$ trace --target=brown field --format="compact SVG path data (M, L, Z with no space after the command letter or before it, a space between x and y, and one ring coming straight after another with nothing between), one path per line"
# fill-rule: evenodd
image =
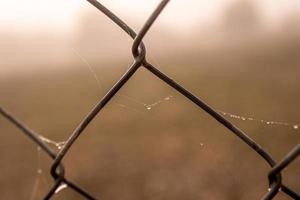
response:
M67 177L80 185L102 200L117 200L206 199L250 200L258 199L264 195L268 187L267 172L271 169L256 153L225 128L174 90L142 68L134 76L102 111L75 143L64 160ZM159 59L154 62L162 70L213 107L223 111L257 119L289 122L296 124L300 122L299 114L300 102L300 59L299 55L300 45L299 40L281 39L265 39L250 43L185 54L170 55L172 59ZM60 70L48 71L44 73L32 73L0 80L0 104L26 123L32 129L46 137L56 141L65 141L81 120L129 66L131 58L126 61L117 61L105 64L92 63L94 70L100 81L100 87L92 73L83 63ZM38 157L36 145L2 117L0 117L0 154L1 164L0 187L1 199L40 199L53 184L48 171L52 161L43 153ZM228 118L262 146L278 161L293 147L300 142L300 129L296 130L291 127L265 124L253 121ZM300 193L300 158L283 171L283 182ZM83 199L70 189L64 189L53 199ZM141 104L156 104L149 111ZM279 200L289 199L283 193L274 199ZM44 172L38 176L38 162L41 166ZM37 191L33 191L35 183L39 185Z

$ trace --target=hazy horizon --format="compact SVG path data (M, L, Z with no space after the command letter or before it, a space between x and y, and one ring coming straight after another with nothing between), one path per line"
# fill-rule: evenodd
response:
M160 200L164 199L181 200L203 199L208 200L248 200L259 199L269 191L268 174L272 168L251 148L239 138L236 131L229 131L214 119L218 113L232 124L237 127L270 154L271 160L280 161L300 142L300 86L299 82L300 72L300 1L242 0L187 1L171 0L143 39L146 49L146 60L169 77L168 81L143 67L138 68L132 76L133 69L125 76L132 75L120 89L115 84L135 61L131 52L133 40L107 17L84 1L74 0L35 0L21 1L0 1L0 97L1 113L6 110L32 130L56 153L62 150L62 146L74 132L82 129L80 123L88 114L105 105L72 146L63 160L64 177L77 184L97 199L108 200ZM0 172L0 192L3 199L17 200L42 199L54 184L49 170L53 162L29 137L8 121L5 113L0 119ZM106 0L102 2L135 30L139 30L159 0ZM282 183L296 192L300 191L300 157L282 171ZM60 185L53 198L57 200L83 200L80 196L65 185ZM280 190L275 200L287 200L287 195ZM183 89L176 89L173 81L190 92L183 95ZM111 99L104 96L108 91L117 92ZM216 110L213 118L205 110ZM202 106L196 98L211 107Z
M41 71L51 69L59 69L63 66L73 66L77 63L82 65L82 58L91 63L108 62L117 56L124 60L131 56L128 50L133 41L112 22L85 1L45 1L31 0L23 3L27 6L22 6L23 2L18 2L18 6L12 1L0 1L0 17L2 28L0 32L0 40L2 44L0 50L2 57L0 61L1 76L9 76L34 70ZM236 0L228 1L223 0L205 1L175 1L169 4L145 39L150 49L154 47L151 53L157 60L177 52L176 49L194 54L200 49L210 49L225 43L232 44L239 43L243 38L249 41L259 35L263 35L281 38L284 37L289 38L292 33L295 37L299 31L300 17L300 2L291 1L278 1L274 2L269 0L259 1ZM143 2L135 0L128 1L114 0L106 0L102 2L136 30L138 30L156 5L158 0ZM166 37L170 42L164 43ZM119 44L117 50L114 44Z

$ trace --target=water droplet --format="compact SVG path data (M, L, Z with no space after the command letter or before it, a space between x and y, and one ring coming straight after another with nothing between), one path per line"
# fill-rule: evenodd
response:
M246 119L245 117L241 117L241 118L244 122Z
M272 124L270 122L266 122L266 124L269 124L267 125Z
M146 107L147 110L151 110L151 107L149 106Z
M293 125L293 129L299 129L299 125Z
M55 194L59 193L59 192L68 187L67 184L62 184L55 190Z
M269 193L271 190L271 188L268 188Z
M54 145L60 150L61 149L62 149L65 144L65 142L59 142Z
M164 100L166 100L166 101L170 100L170 97L165 97Z
M202 143L200 143L200 146L203 147L205 145Z

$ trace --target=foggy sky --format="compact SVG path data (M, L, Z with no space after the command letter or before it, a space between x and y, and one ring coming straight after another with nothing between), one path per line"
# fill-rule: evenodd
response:
M0 12L1 19L0 39L1 43L0 76L8 74L14 74L18 71L24 73L33 69L38 70L61 68L80 61L74 53L74 49L91 62L106 61L117 57L121 59L130 56L131 39L101 13L87 3L77 0L71 5L69 1L56 6L59 2L55 1L48 2L44 1L36 4L37 0L26 1L27 7L16 7L16 3L22 4L23 1L15 2L0 1L0 8L6 12ZM160 56L167 50L181 49L187 52L195 52L198 47L211 46L238 37L249 37L248 33L275 32L284 30L290 34L299 31L300 17L299 18L300 5L299 1L275 1L265 0L261 1L247 0L240 0L188 1L172 0L150 31L144 41ZM135 29L138 30L159 1L155 0L144 2L136 0L106 0L102 3L107 6ZM116 45L121 51L115 51ZM171 42L166 43L166 38Z

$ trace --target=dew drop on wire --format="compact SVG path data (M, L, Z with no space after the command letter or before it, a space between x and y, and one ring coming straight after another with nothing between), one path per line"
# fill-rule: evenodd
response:
M151 110L151 107L149 106L146 107L147 110Z
M59 192L68 187L67 184L62 184L55 190L55 194L59 193Z
M63 148L64 144L57 144L56 146L58 150L61 150Z

